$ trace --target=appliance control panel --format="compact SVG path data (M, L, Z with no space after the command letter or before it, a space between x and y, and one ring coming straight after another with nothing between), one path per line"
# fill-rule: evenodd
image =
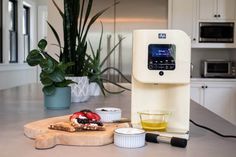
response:
M149 44L148 47L148 69L151 70L175 70L176 64L176 59L175 61L176 53L176 46L172 44Z

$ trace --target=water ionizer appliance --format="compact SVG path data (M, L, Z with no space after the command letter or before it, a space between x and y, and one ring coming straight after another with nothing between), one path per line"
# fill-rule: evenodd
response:
M132 89L131 112L131 122L134 127L142 127L139 113L146 111L154 112L155 111L162 111L169 112L168 123L167 128L160 133L176 136L180 135L182 137L188 138L189 128L190 104L190 67L191 45L190 39L184 31L176 30L135 30L133 33L133 51L132 74Z

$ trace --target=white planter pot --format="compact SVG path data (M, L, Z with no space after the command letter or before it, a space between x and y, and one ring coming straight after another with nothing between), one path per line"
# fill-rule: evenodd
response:
M84 102L88 100L90 96L89 89L89 80L87 76L82 76L84 77L67 77L67 78L72 80L73 81L78 83L76 85L75 83L70 85L71 87L71 101L74 102Z
M89 86L90 96L97 96L101 95L101 90L98 84L94 82L90 83Z

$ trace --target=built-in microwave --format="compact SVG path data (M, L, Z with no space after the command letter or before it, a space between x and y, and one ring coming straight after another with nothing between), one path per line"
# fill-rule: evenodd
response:
M234 61L224 60L205 60L201 61L201 76L207 78L234 78L236 77L235 70L235 63Z
M200 22L199 25L199 43L234 43L234 22Z

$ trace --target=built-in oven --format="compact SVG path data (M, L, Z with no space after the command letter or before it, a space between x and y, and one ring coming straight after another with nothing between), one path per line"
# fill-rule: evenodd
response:
M234 43L234 22L200 22L199 25L199 43Z

